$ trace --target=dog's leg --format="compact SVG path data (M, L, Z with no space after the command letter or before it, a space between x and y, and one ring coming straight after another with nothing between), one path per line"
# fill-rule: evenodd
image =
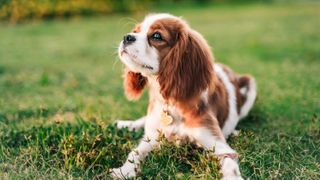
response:
M156 131L151 133L154 133L152 134L148 133L148 135L146 134L139 144L134 150L130 152L126 161L121 167L112 169L110 174L114 177L123 179L131 177L135 177L138 170L139 170L140 162L143 161L150 151L151 152L156 146L157 148L159 143L157 140L158 136L158 132Z
M210 150L214 150L214 155L215 155L220 159L220 163L222 175L222 179L227 180L231 179L235 180L239 180L242 179L241 175L237 161L237 155L236 151L231 148L226 142L220 129L216 129L221 132L215 132L205 127L200 127L198 128L190 128L189 131L189 135L193 137L196 141L198 143L204 147L206 149Z
M116 123L118 129L127 128L131 131L139 130L140 129L144 127L146 119L146 116L145 116L143 117L142 117L136 120L117 120Z

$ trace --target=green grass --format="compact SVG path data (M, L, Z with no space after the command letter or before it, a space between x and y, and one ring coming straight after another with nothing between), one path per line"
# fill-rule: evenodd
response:
M16 25L0 24L0 179L7 178L20 179L29 178L54 179L77 178L99 178L106 177L105 173L109 168L120 166L124 161L128 153L137 143L143 132L132 133L125 130L117 130L112 124L116 118L135 119L145 114L148 100L146 92L140 102L129 102L124 98L121 77L123 66L119 61L116 54L116 48L124 33L131 29L135 21L124 14L104 17L42 22ZM320 4L301 4L251 5L194 7L188 6L159 8L158 10L185 17L193 28L202 33L213 48L216 60L228 65L238 72L253 74L258 82L258 99L249 116L242 121L238 127L241 131L240 135L229 139L230 144L240 153L240 167L244 177L252 179L320 179L320 92ZM189 145L179 147L165 142L162 150L153 152L142 165L141 178L155 177L162 178L199 178L210 179L219 177L215 159L208 158L206 152ZM141 21L142 14L133 17Z

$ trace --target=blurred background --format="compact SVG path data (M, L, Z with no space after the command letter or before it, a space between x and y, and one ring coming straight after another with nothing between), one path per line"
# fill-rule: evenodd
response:
M210 3L214 3L218 4L225 3L240 3L255 2L255 0L97 0L93 1L89 0L1 0L0 5L1 9L0 14L1 19L8 20L11 22L18 22L29 19L45 19L62 18L76 16L87 16L107 14L116 13L143 13L140 11L147 11L150 7L155 7L162 4L171 5L169 4L181 5L181 3L191 3L200 5L204 5ZM256 2L272 2L272 0L256 0Z
M230 144L240 153L240 167L244 177L255 179L319 179L320 113L320 0L0 0L0 177L23 178L93 178L112 167L121 165L127 154L141 136L141 132L133 135L126 131L118 131L111 125L115 119L137 119L146 113L148 98L146 92L139 102L128 102L124 96L121 76L124 67L117 57L117 47L124 34L132 30L135 24L141 21L146 14L153 12L167 12L185 18L192 28L202 33L211 46L217 62L225 63L237 72L254 75L258 84L258 99L249 116L239 124L240 135L229 140ZM143 165L143 177L160 177L177 176L187 178L217 178L217 171L205 161L205 156L184 155L180 150L175 160L171 155L177 153L168 149L150 156Z

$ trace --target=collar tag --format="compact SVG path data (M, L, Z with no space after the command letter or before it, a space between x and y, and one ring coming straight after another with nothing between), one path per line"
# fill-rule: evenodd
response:
M168 104L165 104L165 105L162 110L161 117L161 123L163 126L167 126L173 123L173 117L169 114L168 109Z

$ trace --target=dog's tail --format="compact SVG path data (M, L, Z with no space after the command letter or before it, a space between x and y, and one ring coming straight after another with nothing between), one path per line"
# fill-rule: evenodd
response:
M244 103L243 103L241 108L240 109L240 119L244 118L248 113L254 104L256 98L257 92L256 82L254 78L250 76L246 75L238 77L238 81L240 89L240 93Z

